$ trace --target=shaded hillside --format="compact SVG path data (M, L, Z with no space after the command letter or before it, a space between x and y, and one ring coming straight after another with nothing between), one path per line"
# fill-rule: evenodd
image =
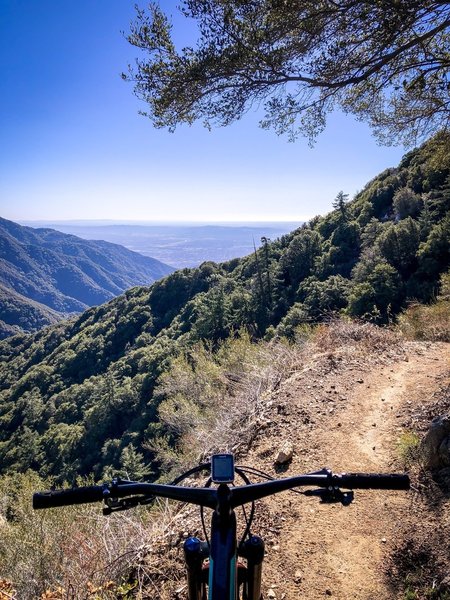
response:
M0 284L0 339L26 331L35 331L48 325L53 324L61 320L61 314L51 309L44 305L29 299Z
M381 323L389 322L413 298L426 303L436 295L440 275L449 267L449 202L450 194L448 138L439 138L408 154L397 168L389 169L377 177L350 203L342 193L336 198L336 210L275 241L265 240L261 249L252 255L223 264L205 263L198 268L178 271L148 288L135 288L104 305L90 309L69 323L61 324L31 336L17 336L1 343L0 462L3 471L33 468L42 474L71 479L75 474L93 472L96 478L114 468L139 473L159 468L154 461L155 447L176 447L179 434L161 425L157 408L168 394L159 377L177 367L174 357L184 352L197 377L204 376L198 357L205 341L214 349L241 328L252 337L294 336L295 328L341 313ZM224 399L231 392L225 377L220 384Z
M170 267L154 259L142 256L117 245L101 241L88 241L49 229L33 229L0 218L0 283L2 287L2 303L0 317L5 324L2 331L15 330L33 331L54 321L57 314L61 318L69 314L81 312L90 306L101 304L131 287L138 285L147 285L173 271Z

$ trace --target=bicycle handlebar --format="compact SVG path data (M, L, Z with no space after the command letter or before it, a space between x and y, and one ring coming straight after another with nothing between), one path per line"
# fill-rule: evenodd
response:
M235 507L280 492L296 487L309 486L316 486L324 488L332 487L351 489L380 489L403 490L409 489L410 485L409 476L402 474L372 474L360 473L346 474L346 473L334 475L329 471L325 469L321 472L304 475L261 483L253 484L249 486L242 486L231 489L231 505Z
M408 490L410 487L410 483L409 476L405 474L375 474L353 473L345 473L336 476L342 487L350 489L379 489L402 490Z
M216 489L210 488L196 488L180 487L173 485L168 485L148 483L129 482L125 483L115 482L101 486L92 486L42 492L33 494L33 509L57 507L75 504L99 502L108 498L123 498L138 495L147 496L155 496L187 502L193 504L215 508L217 503L216 496Z
M56 507L95 502L101 502L104 498L104 486L87 486L68 489L56 490L34 493L33 496L33 508L38 509Z
M109 498L123 498L138 495L145 497L156 496L177 500L211 508L216 508L220 493L227 493L230 504L233 508L276 493L296 487L307 486L316 486L324 488L375 489L408 490L410 486L409 477L403 474L384 474L346 473L334 475L326 469L318 472L294 477L230 488L222 484L217 488L193 488L159 484L114 481L110 484L74 488L34 493L33 498L33 509L39 509L94 502L100 502Z

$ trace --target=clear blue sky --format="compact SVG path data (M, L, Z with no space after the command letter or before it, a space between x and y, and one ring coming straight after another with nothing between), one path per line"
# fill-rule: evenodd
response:
M378 147L367 126L342 115L334 115L313 150L302 138L294 144L258 127L258 114L250 113L240 122L230 127L208 131L199 126L183 126L174 134L154 129L148 119L138 115L138 110L146 108L134 97L131 85L122 81L120 75L139 52L128 44L121 32L127 31L135 13L133 0L0 0L0 63L2 76L0 86L0 215L11 220L112 219L118 220L235 221L300 221L328 211L335 196L341 189L351 196L380 171L398 163L405 149ZM177 18L179 40L189 37L189 27L182 18ZM170 10L176 4L171 0L163 0L162 5Z

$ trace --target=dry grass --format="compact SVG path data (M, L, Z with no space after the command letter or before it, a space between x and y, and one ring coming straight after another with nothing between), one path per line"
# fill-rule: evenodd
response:
M450 342L450 302L447 300L441 300L431 305L411 304L399 318L399 329L407 339L416 340L425 340L437 342Z
M318 349L322 351L344 351L347 353L371 353L382 352L401 345L401 335L388 327L380 327L371 323L354 321L352 320L338 319L333 321L326 325L321 325L317 327L313 340Z

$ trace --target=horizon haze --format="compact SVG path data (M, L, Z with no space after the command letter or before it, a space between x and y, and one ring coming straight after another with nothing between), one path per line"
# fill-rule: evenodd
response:
M48 228L89 240L102 240L123 246L127 249L158 260L174 268L184 268L195 267L206 261L223 262L248 255L261 245L261 237L274 240L298 228L302 223L298 222L222 223L210 223L192 222L176 223L101 221L23 221L19 224L35 228Z

